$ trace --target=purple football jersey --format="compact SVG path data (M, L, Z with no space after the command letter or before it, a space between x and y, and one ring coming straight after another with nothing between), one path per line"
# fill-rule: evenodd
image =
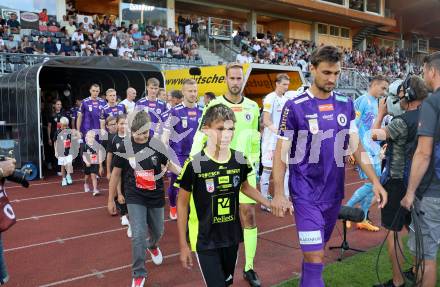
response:
M80 129L84 136L89 130L96 129L100 129L100 118L102 110L106 104L106 102L98 97L96 100L91 99L91 97L87 97L89 98L84 99L79 110L82 115L82 123Z
M316 98L308 91L289 101L284 106L280 122L280 136L292 140L289 162L289 189L293 200L299 199L311 202L332 202L341 200L344 196L345 166L345 158L349 137L349 130L354 127L355 112L352 100L348 97L335 93L325 100Z
M151 101L144 97L136 102L135 109L138 110L142 110L142 109L148 112L151 119L151 130L154 132L149 134L152 136L154 134L159 135L160 133L160 129L163 123L162 120L162 115L167 109L166 105L167 104L160 100L152 101Z
M192 147L194 136L198 128L199 122L201 118L203 112L202 108L196 105L195 107L191 108L187 107L182 104L180 104L169 110L164 129L170 131L170 138L169 143L170 147L174 150L177 156L189 156Z
M111 116L115 118L119 115L127 113L124 105L119 104L112 106L111 106L108 104L106 104L101 111L101 119L106 121L107 117Z

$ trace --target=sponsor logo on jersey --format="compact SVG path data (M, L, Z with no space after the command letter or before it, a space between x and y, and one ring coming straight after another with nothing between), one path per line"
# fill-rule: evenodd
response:
M207 192L212 193L214 192L215 188L214 180L211 178L212 179L207 179L205 180L206 188Z
M326 114L328 115L323 115L322 119L323 118L325 120L331 121L334 120L334 115L332 114Z
M318 119L309 119L308 121L309 125L309 129L312 134L317 134L319 131Z
M318 114L316 112L315 114L305 115L305 118L310 119L318 118Z
M320 112L324 112L333 111L334 109L333 104L322 104L324 105L319 105L318 107Z
M242 112L242 107L240 106L234 106L230 108L233 110L231 111L238 112Z
M299 231L299 237L300 245L307 245L322 244L323 242L322 238L321 233L318 229L317 231Z
M361 114L359 111L356 111L356 118L360 118Z
M190 111L188 112L188 116L191 116L189 117L193 116L197 116L197 112L195 111Z
M344 102L348 102L348 98L346 96L336 95L335 98L337 101Z
M345 127L347 124L347 118L345 114L338 114L337 119L338 124L343 127Z
M149 103L148 106L154 108L156 107L156 103Z
M229 184L230 180L229 176L220 176L222 177L218 177L218 183L221 184Z

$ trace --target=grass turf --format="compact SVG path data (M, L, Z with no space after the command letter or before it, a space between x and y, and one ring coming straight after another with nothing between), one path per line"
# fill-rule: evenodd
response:
M380 247L380 245L366 252L357 254L347 258L340 262L336 262L326 265L324 272L324 281L326 286L349 287L370 287L378 283L376 272L376 262ZM391 277L391 267L386 247L385 245L381 252L378 265L379 275L382 282L388 281ZM294 287L299 286L299 278L294 278L281 283L276 287ZM407 239L405 237L403 245L405 255L408 260L412 260L406 244ZM438 266L437 275L440 279L440 263ZM406 264L403 269L404 270L408 269L410 265ZM440 282L436 285L440 287ZM438 259L440 259L440 255L439 253Z

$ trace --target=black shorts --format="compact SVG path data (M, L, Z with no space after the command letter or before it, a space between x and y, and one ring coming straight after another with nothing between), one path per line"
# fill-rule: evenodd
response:
M90 167L85 166L84 171L85 175L95 174L96 176L99 172L99 165L97 164L91 164Z
M387 229L393 231L402 231L403 226L411 224L411 215L405 208L401 207L400 203L404 196L405 196L406 188L404 184L403 179L389 179L384 187L388 194L388 201L384 208L381 210L381 214L382 226Z
M238 244L229 247L207 250L201 251L197 251L196 254L202 274L204 278L205 282L208 287L222 287L229 286L233 284L233 278L237 259L238 249Z

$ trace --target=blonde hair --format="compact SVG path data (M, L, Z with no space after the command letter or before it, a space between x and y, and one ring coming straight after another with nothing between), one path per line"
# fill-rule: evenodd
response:
M66 117L61 117L60 122L60 124L63 126L67 126L68 128L69 124L69 119Z
M228 71L231 69L235 68L239 68L239 69L243 70L243 65L237 62L232 62L228 64L227 63L225 70L226 68L226 76L228 75Z
M108 97L109 94L114 92L115 94L116 92L116 90L112 88L110 88L106 90L106 94Z

